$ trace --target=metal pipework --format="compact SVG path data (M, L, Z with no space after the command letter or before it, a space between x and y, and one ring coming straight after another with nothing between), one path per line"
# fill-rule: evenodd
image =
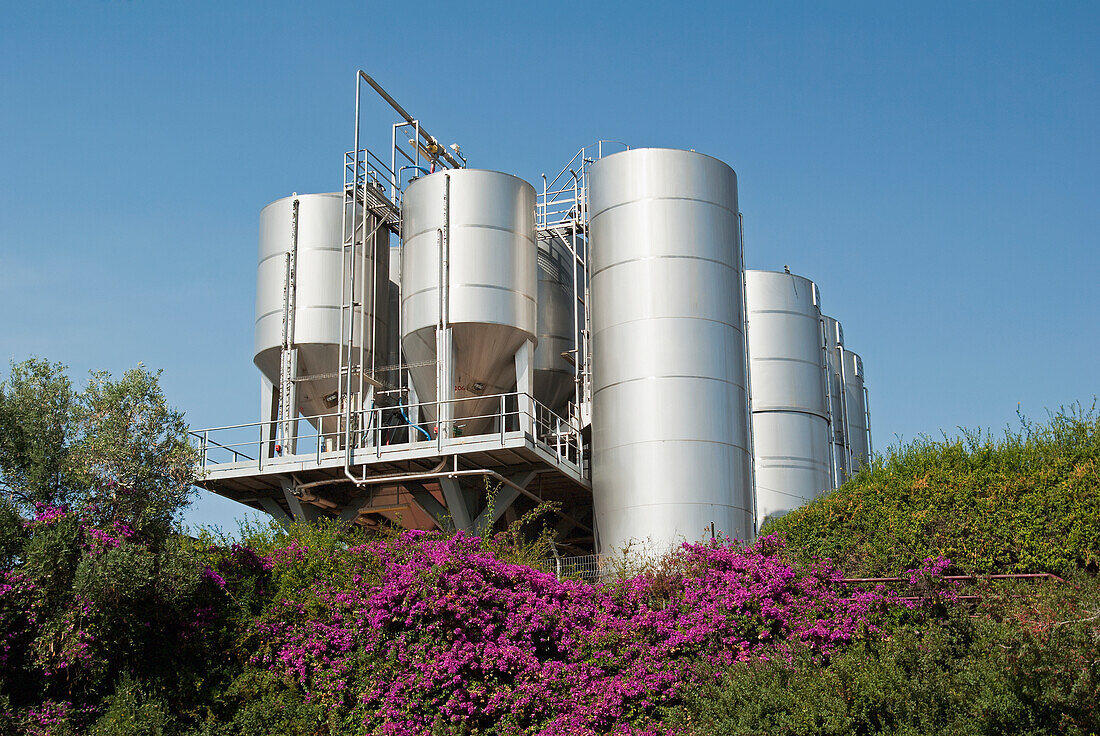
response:
M418 132L430 146L425 152L434 159L441 157L453 168L464 168L464 164L459 163L438 140L432 136L391 96L369 75L362 70L358 70L357 75L369 84L408 124L416 126ZM438 149L438 153L433 154L431 150L432 145Z
M456 478L470 476L488 476L516 490L523 495L538 503L543 503L543 499L495 471L487 469L443 470L449 459L445 457L432 469L428 471L380 476L370 478L356 479L355 486L362 486L438 479L443 478ZM328 479L296 486L296 490L300 491L319 486L343 483L343 479ZM554 512L563 519L588 532L594 532L590 526L559 510ZM457 464L457 456L453 457Z

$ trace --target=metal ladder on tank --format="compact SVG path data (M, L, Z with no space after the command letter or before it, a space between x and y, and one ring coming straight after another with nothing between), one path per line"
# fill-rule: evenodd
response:
M282 343L280 354L280 372L278 389L278 406L279 428L284 455L296 455L297 435L296 429L298 410L296 379L298 370L294 331L296 318L296 290L300 202L295 193L291 213L291 242L285 255L283 296Z
M377 269L377 233L384 227L401 238L400 198L402 189L400 171L395 171L398 149L397 129L410 125L416 136L411 142L417 152L414 160L401 150L400 154L419 170L421 152L430 157L433 167L465 168L466 162L455 145L452 153L442 146L395 100L369 75L360 69L356 71L354 149L345 154L343 232L341 271L340 343L337 400L341 416L344 451L344 475L359 485L364 479L356 478L351 472L354 449L363 437L369 436L369 422L360 418L377 416L373 406L374 389L385 385L377 380L375 320L371 319L370 332L371 367L369 373L365 364L367 337L365 296L367 283L365 270L356 276L356 251L361 248L365 264L368 242L372 248L372 269ZM375 90L404 120L392 127L391 163L389 167L360 143L363 82ZM355 322L356 308L359 315L359 334L358 362L355 363ZM371 299L377 301L377 280L375 272L372 276ZM400 391L404 368L400 365L385 367L397 370ZM376 303L369 314L376 315Z
M822 316L819 321L822 357L823 361L823 375L827 410L829 418L827 424L827 447L830 457L830 463L832 474L832 486L835 490L841 483L841 475L846 473L846 469L837 464L837 453L835 448L838 428L834 425L839 409L840 397L833 397L833 373L830 367L828 328L825 320Z
M377 274L366 274L365 266L369 259L373 269L377 269L377 233L384 227L394 232L400 231L400 214L397 207L384 192L377 171L370 166L370 151L359 147L359 111L357 98L355 150L345 154L344 175L343 239L341 253L341 281L340 334L337 404L341 417L342 442L345 453L345 470L349 472L354 448L360 445L369 427L363 417L371 416L373 389L379 385L374 376L375 366L366 367L366 352L369 346L372 365L377 355L375 319L366 319L376 313L377 304L366 305L369 278L371 300L377 303ZM356 269L357 255L364 268Z
M558 238L566 245L572 261L571 268L574 343L571 362L574 370L574 395L568 419L579 432L585 424L581 406L591 407L591 375L589 273L587 238L588 226L587 174L589 165L596 160L586 156L587 149L581 149L550 182L544 173L542 193L536 193L536 231L539 238ZM578 444L578 465L587 477L585 448L583 441ZM568 173L572 181L559 186L559 182Z

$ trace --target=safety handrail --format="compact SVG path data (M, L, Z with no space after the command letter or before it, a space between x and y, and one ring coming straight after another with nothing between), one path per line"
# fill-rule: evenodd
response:
M227 461L211 460L210 450L223 450L233 454L232 463L243 461L264 463L315 455L319 463L329 440L337 441L344 435L342 422L349 418L348 413L333 412L324 414L300 417L294 421L295 429L305 420L315 431L295 434L290 440L275 435L281 424L277 419L194 430L188 433L198 440L202 450L200 462L205 469L224 465ZM493 401L495 409L451 420L457 426L489 419L500 419L498 429L452 438L452 440L467 441L472 438L500 436L503 442L509 423L521 428L526 423L520 420L526 417L534 441L555 456L557 460L579 469L583 458L583 440L580 430L529 394L517 392L481 396L457 397L446 402L425 401L402 406L404 410L428 409L433 413L442 404L459 404L477 401ZM402 425L381 426L382 413L398 407L374 407L349 413L353 425L351 446L358 449L374 447L379 453L441 441L438 437L428 440L410 432L409 438L399 442L382 443L380 433L398 428ZM249 439L226 441L210 438L213 433L230 433L251 434ZM285 453L288 443L296 448L293 453L281 455L267 454L278 447ZM257 448L259 457L251 457L244 448ZM325 430L326 419L332 420L332 430Z

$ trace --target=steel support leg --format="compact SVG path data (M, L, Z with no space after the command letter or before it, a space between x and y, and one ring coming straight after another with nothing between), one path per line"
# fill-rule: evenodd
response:
M473 526L466 500L458 479L445 477L439 479L447 505L447 509L452 519L456 529L464 531L471 531Z
M279 504L276 499L268 497L259 499L259 503L263 507L264 511L274 518L277 522L285 528L289 528L292 524L293 520Z
M317 520L321 515L321 510L310 504L303 504L294 493L295 485L292 479L288 478L280 478L280 483L283 491L284 497L292 513L295 520L300 522L311 523Z
M534 344L527 339L515 354L515 361L517 384L518 419L520 430L533 437L535 436L535 406L533 396L533 370Z
M493 525L501 518L521 494L521 490L503 483L500 489L492 500L491 507L487 505L478 516L473 525L474 534L481 535L492 529ZM508 480L525 489L536 476L534 470L508 477Z

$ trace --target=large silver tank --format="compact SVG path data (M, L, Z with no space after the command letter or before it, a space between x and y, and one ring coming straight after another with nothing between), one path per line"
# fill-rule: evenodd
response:
M573 365L562 356L577 347L576 328L573 304L573 269L575 265L567 244L557 236L538 242L538 341L534 356L534 394L537 399L564 418L567 402L575 396L575 374Z
M493 171L464 169L439 172L418 179L405 189L402 201L403 250L401 268L402 347L410 366L410 375L420 402L436 401L436 329L441 309L440 277L443 254L448 257L448 322L453 335L454 398L475 398L457 404L453 415L465 435L486 430L492 421L470 419L499 412L499 399L475 400L481 397L515 390L515 352L526 341L536 339L538 288L533 186L515 176ZM427 405L421 413L429 420L435 418L435 408Z
M751 495L737 190L735 172L722 161L693 152L664 149L634 149L600 159L590 169L591 312L593 384L593 476L595 513L600 551L613 554L635 539L651 549L721 533L743 539L751 535Z
M839 350L844 344L843 328L840 322L834 318L822 315L826 342L826 357L829 379L830 394L829 399L830 409L831 441L833 457L834 485L839 485L847 479L850 468L850 455L847 442L845 414L845 400L841 375L841 359Z
M857 472L861 466L868 464L870 460L870 446L863 363L859 355L845 348L843 352L846 402L848 414L849 438L852 463L851 474Z
M299 411L308 417L337 411L325 398L338 390L336 375L339 365L342 255L344 198L343 193L299 194L272 202L261 211L260 218L254 344L254 362L268 380L279 385L287 253L292 247L293 201L299 201L294 322L294 344L298 351L298 375L307 379L297 382ZM356 315L352 329L355 361L361 341L365 346L365 364L370 365L371 322L375 327L379 349L378 359L384 361L387 339L389 232L383 227L376 232L374 245L357 251L355 265L359 286L355 298L365 304L366 325ZM366 233L374 230L373 222L367 224ZM377 255L377 265L371 259L372 249Z
M756 514L758 526L820 496L832 488L832 463L828 424L829 409L825 391L825 359L818 291L813 281L790 273L750 270L746 274L747 329L753 404L753 446L755 458Z

